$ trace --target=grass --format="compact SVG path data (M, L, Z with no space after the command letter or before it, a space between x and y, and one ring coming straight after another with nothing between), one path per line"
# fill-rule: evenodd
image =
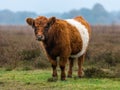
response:
M51 71L49 70L39 70L23 71L15 71L17 70L10 71L0 70L0 90L69 90L67 89L72 90L81 90L79 89L84 90L120 90L120 78L113 79L103 78L97 79L99 78L88 78L76 79L72 78L66 80L68 81L62 81L58 80L57 82L48 82L47 79L51 77Z

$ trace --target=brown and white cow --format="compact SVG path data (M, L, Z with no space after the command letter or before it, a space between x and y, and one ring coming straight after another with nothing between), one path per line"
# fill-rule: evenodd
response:
M55 17L47 18L43 16L40 16L35 19L31 18L27 18L26 21L29 25L33 27L35 34L36 38L38 41L42 41L47 53L49 60L52 65L53 72L51 80L57 80L58 77L56 68L57 66L57 57L59 57L59 64L61 71L61 80L66 80L65 67L68 60L69 60L69 64L68 77L72 77L72 70L74 59L78 58L78 77L81 77L82 75L82 66L85 56L86 51L88 46L91 30L89 24L80 16L78 16L72 19L68 19L64 20L58 19Z

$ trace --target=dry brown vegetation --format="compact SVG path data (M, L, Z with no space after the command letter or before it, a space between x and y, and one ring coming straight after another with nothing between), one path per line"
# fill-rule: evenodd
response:
M8 70L17 69L30 70L28 69L42 68L49 67L50 65L44 52L42 47L40 43L36 41L34 36L34 32L30 27L26 26L0 26L0 66L1 68L5 68ZM88 72L87 75L90 75L90 73L98 72L98 74L94 74L97 75L99 74L100 71L98 69L102 70L101 73L104 71L109 72L113 74L112 76L120 77L120 72L119 74L120 68L119 70L120 62L120 27L119 25L115 25L107 26L95 25L97 26L92 26L92 35L91 40L87 54L86 58L88 59L85 62L85 72Z
M47 59L45 55L41 50L43 50L39 46L40 43L36 42L33 31L32 29L26 26L0 26L0 67L4 67L10 69L14 69L19 67L23 67L25 69L40 68L48 66L46 64L48 60L45 59Z

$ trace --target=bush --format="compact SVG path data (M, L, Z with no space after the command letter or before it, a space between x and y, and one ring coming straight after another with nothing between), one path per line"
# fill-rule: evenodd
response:
M31 50L24 50L21 52L21 56L22 60L31 60L35 58L40 56L40 52L41 53L39 48Z
M25 70L40 68L46 68L50 66L50 64L48 61L47 56L46 56L40 43L35 40L35 36L33 31L30 27L26 26L0 26L0 68L6 68L7 71L14 69L21 68ZM108 75L113 75L117 77L120 75L119 73L120 59L120 36L120 26L113 26L115 27L113 30L112 26L103 26L97 25L92 27L92 32L90 44L86 55L86 58L84 66L89 69L87 69L86 69L86 73L88 77L92 77L96 76L97 77L101 77L96 75L92 76L92 75L96 73L101 72L100 74L102 73L100 68L107 69L108 69L114 73ZM94 67L96 69L88 68L90 67ZM88 70L88 73L87 71ZM93 73L90 73L91 72Z
M89 68L85 70L85 77L90 78L99 78L108 77L108 73L103 71L103 70L93 67L91 68Z
M103 57L106 63L110 65L111 66L115 66L118 62L119 64L120 59L119 62L115 56L114 56L112 52L108 52L104 55L103 56Z
M34 63L34 67L37 68L43 68L41 69L45 68L50 67L50 63L48 62L47 58L40 57L36 59Z

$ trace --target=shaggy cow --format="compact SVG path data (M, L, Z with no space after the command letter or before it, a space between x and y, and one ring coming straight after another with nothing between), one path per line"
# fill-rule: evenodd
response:
M26 21L29 25L33 27L35 34L36 38L38 41L42 41L45 48L50 61L52 65L53 72L51 80L57 80L57 76L58 77L56 68L57 66L57 62L56 58L59 57L59 63L61 71L61 80L66 80L65 67L66 64L69 59L69 64L68 77L72 77L72 70L74 59L77 58L78 60L78 77L81 77L82 75L82 66L84 59L87 47L88 47L89 40L90 34L90 27L88 23L80 16L76 17L73 19L68 19L64 20L58 19L55 17L47 18L43 16L40 16L35 19L31 18L27 18Z

